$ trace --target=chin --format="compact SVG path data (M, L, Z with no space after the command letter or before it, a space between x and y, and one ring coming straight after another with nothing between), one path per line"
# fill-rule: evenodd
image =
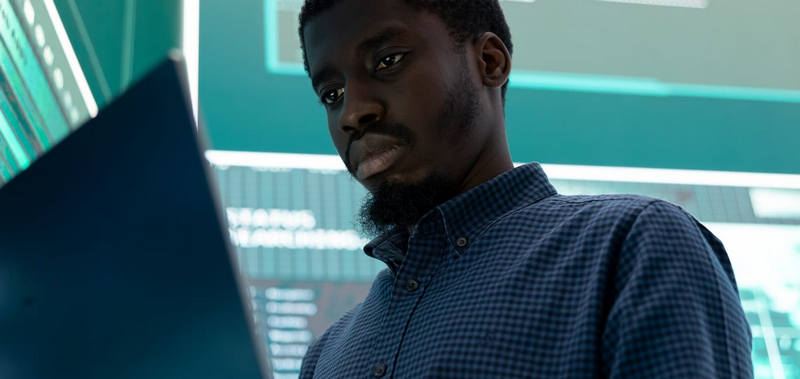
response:
M377 174L362 181L359 181L369 192L374 193L382 189L395 188L408 188L417 186L427 182L435 181L438 183L442 182L443 176L437 175L431 170L416 170L412 172L393 172L390 171Z
M441 177L441 175L436 175L433 170L418 169L411 172L399 172L386 174L382 181L389 184L398 185L413 185L421 183L433 177Z

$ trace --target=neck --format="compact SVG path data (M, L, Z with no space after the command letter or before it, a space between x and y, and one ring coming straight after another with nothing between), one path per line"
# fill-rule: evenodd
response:
M487 143L478 154L472 166L464 177L459 194L486 182L507 171L513 169L513 164L508 146L504 123L501 122Z

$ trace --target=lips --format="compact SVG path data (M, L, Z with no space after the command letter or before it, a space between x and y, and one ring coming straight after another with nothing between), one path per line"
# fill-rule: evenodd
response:
M380 152L367 155L368 156L357 165L356 176L359 180L364 180L387 169L397 161L400 155L400 147L396 146L392 146L387 149Z
M362 181L382 172L387 170L401 158L404 147L399 141L392 137L378 134L367 134L358 140L353 142L350 153L351 162L356 163L352 168L357 179Z

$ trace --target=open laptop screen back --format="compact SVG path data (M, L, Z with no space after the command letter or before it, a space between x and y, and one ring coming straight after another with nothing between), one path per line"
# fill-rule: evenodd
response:
M229 243L199 144L180 76L182 65L168 60L73 134L0 189L0 378L261 378L259 356L229 253Z

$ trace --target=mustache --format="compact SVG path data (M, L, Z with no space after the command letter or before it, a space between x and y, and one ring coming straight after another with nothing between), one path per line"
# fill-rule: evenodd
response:
M380 123L371 125L360 132L351 134L347 146L345 154L345 165L352 174L353 170L350 158L350 152L353 143L363 137L367 133L381 134L391 136L397 139L401 146L408 145L412 143L414 139L414 135L408 127L398 123Z

